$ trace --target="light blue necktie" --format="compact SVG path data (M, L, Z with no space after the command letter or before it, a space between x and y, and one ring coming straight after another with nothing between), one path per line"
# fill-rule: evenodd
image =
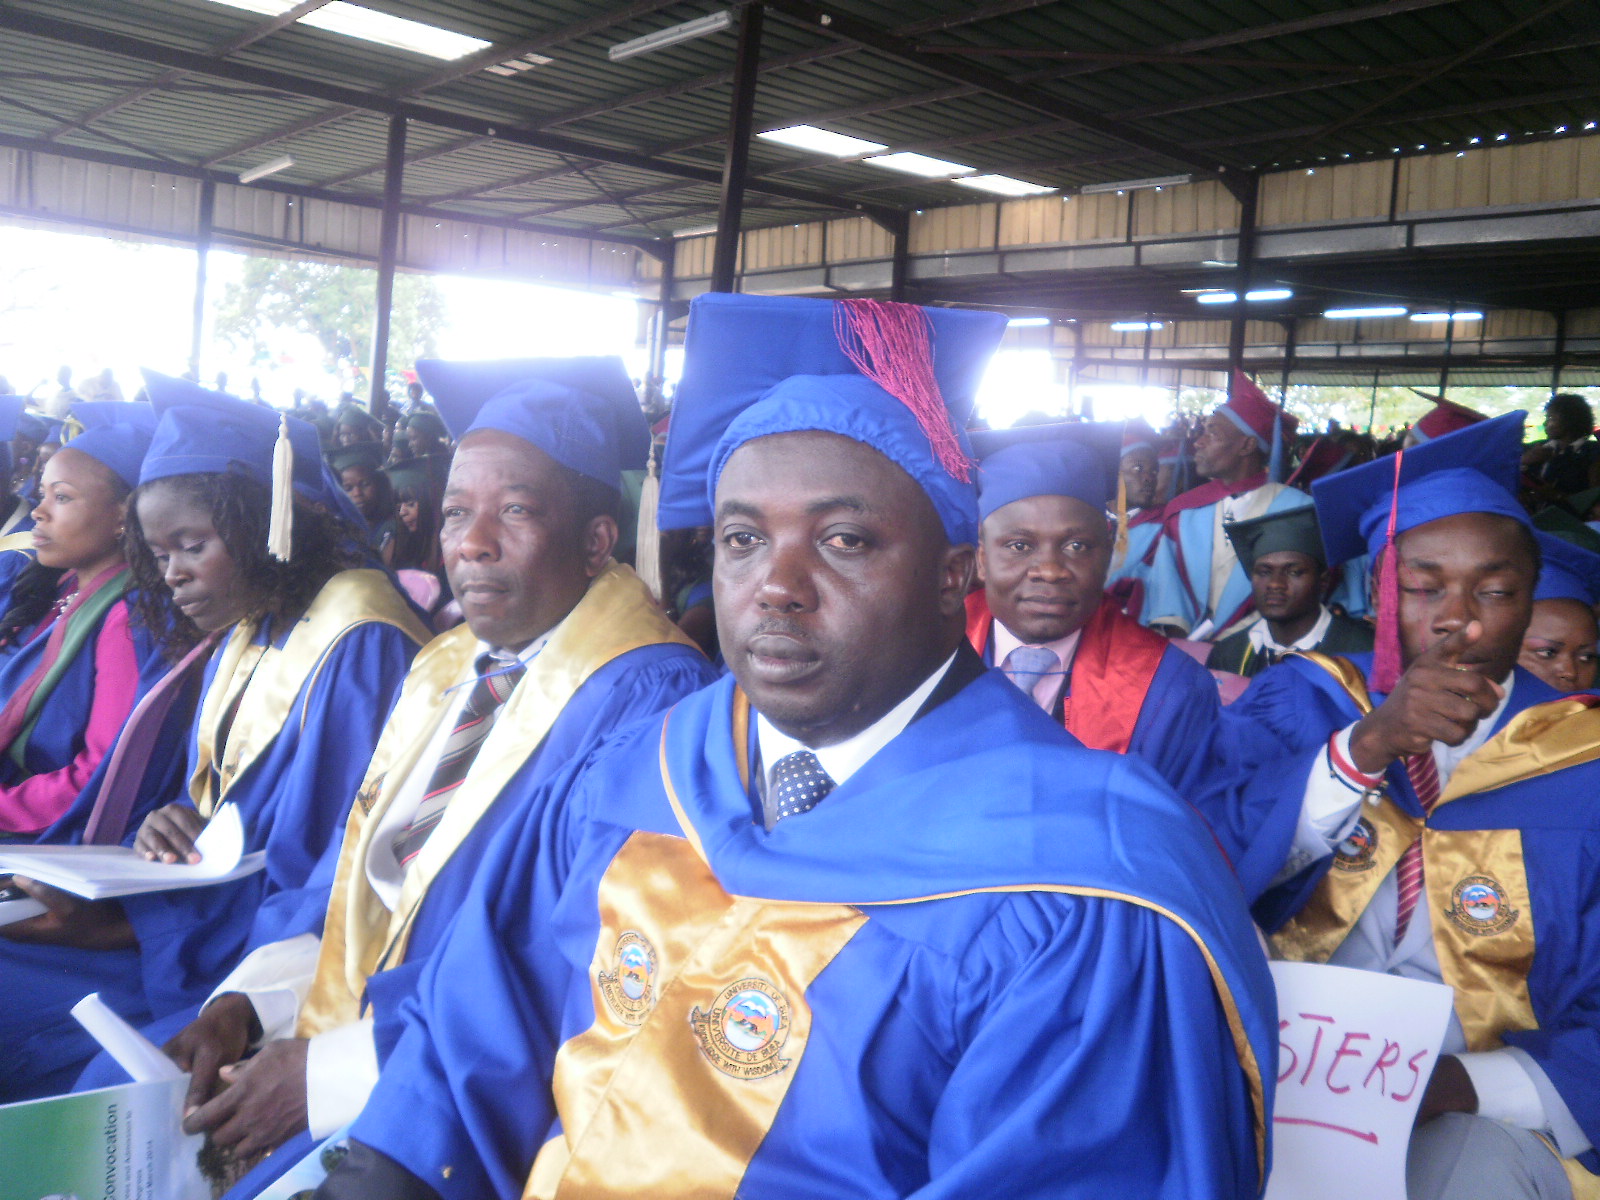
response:
M1054 652L1046 648L1023 645L1018 647L1006 656L1001 668L1011 681L1031 699L1036 685L1045 676L1060 670L1060 660Z

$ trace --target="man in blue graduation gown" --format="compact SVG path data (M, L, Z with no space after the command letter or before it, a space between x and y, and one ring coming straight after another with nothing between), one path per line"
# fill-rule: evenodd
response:
M1278 955L1447 983L1455 989L1454 1017L1412 1141L1408 1183L1413 1200L1437 1197L1588 1197L1600 1189L1594 1145L1600 1133L1600 806L1600 711L1593 696L1564 697L1516 664L1539 570L1539 549L1514 493L1523 414L1516 412L1404 451L1398 490L1392 458L1319 481L1314 492L1331 562L1369 551L1378 565L1379 624L1374 654L1294 656L1261 675L1224 716L1220 744L1241 756L1236 767L1250 776L1232 809L1211 813L1237 860Z
M1205 771L1205 749L1220 708L1214 677L1188 654L1125 614L1105 590L1115 534L1106 507L1116 499L1119 428L1078 423L975 433L972 440L982 457L978 480L980 527L978 567L984 586L966 598L968 639L988 664L997 666L1085 746L1138 756L1151 764L1181 796L1190 796Z
M662 486L663 523L713 524L718 630L733 676L620 735L506 826L406 1013L406 1027L324 1197L692 1196L709 1197L1250 1196L1261 1186L1275 1045L1272 989L1238 892L1205 827L1137 760L1083 749L962 643L962 603L972 572L976 516L963 435L945 405L964 411L1003 322L985 313L716 295L696 299Z
M1195 445L1195 466L1207 482L1174 498L1164 507L1162 531L1144 578L1145 594L1139 620L1194 640L1209 641L1235 633L1250 621L1254 610L1250 584L1224 531L1229 524L1309 504L1306 495L1269 478L1269 469L1292 441L1298 423L1241 373L1235 372L1230 398L1209 416Z
M296 1147L332 1133L361 1110L384 1048L364 1007L369 994L389 1014L409 992L460 901L489 841L514 805L563 765L582 758L615 727L663 708L716 678L707 661L661 612L635 574L612 560L621 470L644 462L650 435L621 361L612 357L474 363L418 362L418 369L459 441L444 497L442 553L467 624L438 637L419 654L384 729L349 818L327 915L320 930L258 948L231 974L202 1013L168 1044L168 1052L193 1073L186 1127L248 1158L295 1138L236 1190L246 1196L297 1157ZM220 1068L228 1086L215 1095Z

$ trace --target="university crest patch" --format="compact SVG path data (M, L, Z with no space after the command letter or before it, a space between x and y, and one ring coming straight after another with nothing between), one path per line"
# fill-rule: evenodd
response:
M1353 873L1365 872L1373 868L1378 841L1378 829L1363 816L1352 831L1335 849L1333 867L1341 871Z
M655 1001L654 985L657 974L657 955L651 943L639 932L628 930L619 937L613 957L613 970L598 972L597 982L603 998L618 1018L630 1026L642 1025Z
M784 994L761 978L745 978L723 989L707 1011L695 1006L690 1015L691 1026L704 1054L721 1072L738 1079L758 1079L777 1074L790 1065L791 1060L779 1055L788 1036L791 1022L790 1006Z
M1494 878L1483 875L1472 875L1461 880L1452 891L1448 917L1458 928L1477 936L1494 935L1510 929L1518 920L1520 912L1510 904L1504 889Z

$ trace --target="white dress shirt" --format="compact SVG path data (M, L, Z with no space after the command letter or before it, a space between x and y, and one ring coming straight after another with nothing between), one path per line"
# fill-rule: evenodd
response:
M1466 1069L1478 1096L1478 1115L1524 1128L1548 1132L1564 1156L1572 1157L1590 1148L1588 1140L1542 1068L1524 1052L1511 1046L1484 1052L1466 1052L1465 1034L1453 1010L1441 1053L1455 1055ZM1389 871L1346 939L1329 958L1330 965L1375 971L1436 983L1443 983L1430 920L1412 919L1400 944L1393 942L1399 906L1396 870ZM1274 883L1286 881L1317 860L1329 856L1353 830L1360 815L1364 784L1342 772L1326 749L1313 762L1290 855ZM1432 750L1442 789L1460 763L1486 742L1510 701L1514 675L1501 682L1504 694L1498 706L1459 747L1435 741ZM1353 724L1335 734L1337 754L1349 764Z
M1011 652L1025 645L1049 650L1056 654L1059 664L1058 673L1042 676L1032 690L1033 698L1045 712L1052 712L1068 676L1082 632L1081 628L1055 641L1043 643L1024 643L996 617L991 634L994 666L1001 667Z
M1268 621L1264 618L1259 619L1246 630L1248 640L1257 655L1271 654L1280 657L1294 651L1313 650L1324 637L1330 627L1333 613L1325 606L1319 606L1319 618L1308 632L1288 645L1279 644L1273 636Z
M953 663L955 658L953 654L910 693L882 717L862 731L843 741L824 747L810 747L780 731L763 715L757 713L756 728L763 798L772 792L771 770L780 759L793 752L807 750L813 753L836 787L840 786L907 726ZM770 830L775 823L775 816L766 800L766 827Z
M308 1125L313 1138L325 1138L356 1118L379 1077L371 1017L310 1037L306 1067ZM246 957L212 994L212 999L229 992L243 993L251 1001L262 1029L262 1042L293 1037L299 1013L314 980L320 952L320 937L309 933L258 948ZM406 871L393 851L394 839L415 815L477 677L476 673L449 689L450 707L408 777L401 783L372 837L364 869L378 899L392 911L398 902ZM485 653L509 664L514 656L528 666L554 633L554 628L515 655L479 641L472 657L472 671ZM501 728L492 727L479 752L488 752Z

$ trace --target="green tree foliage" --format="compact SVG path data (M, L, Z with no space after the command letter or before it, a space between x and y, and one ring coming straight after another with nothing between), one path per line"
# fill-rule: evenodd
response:
M370 363L376 312L376 271L327 263L251 257L245 261L240 281L227 285L219 301L216 326L218 336L259 356L268 353L275 331L292 330L314 336L325 351L327 368L336 371L342 366L364 374ZM408 369L416 359L435 353L435 338L444 321L444 305L433 279L426 275L396 274L387 359L391 370Z

